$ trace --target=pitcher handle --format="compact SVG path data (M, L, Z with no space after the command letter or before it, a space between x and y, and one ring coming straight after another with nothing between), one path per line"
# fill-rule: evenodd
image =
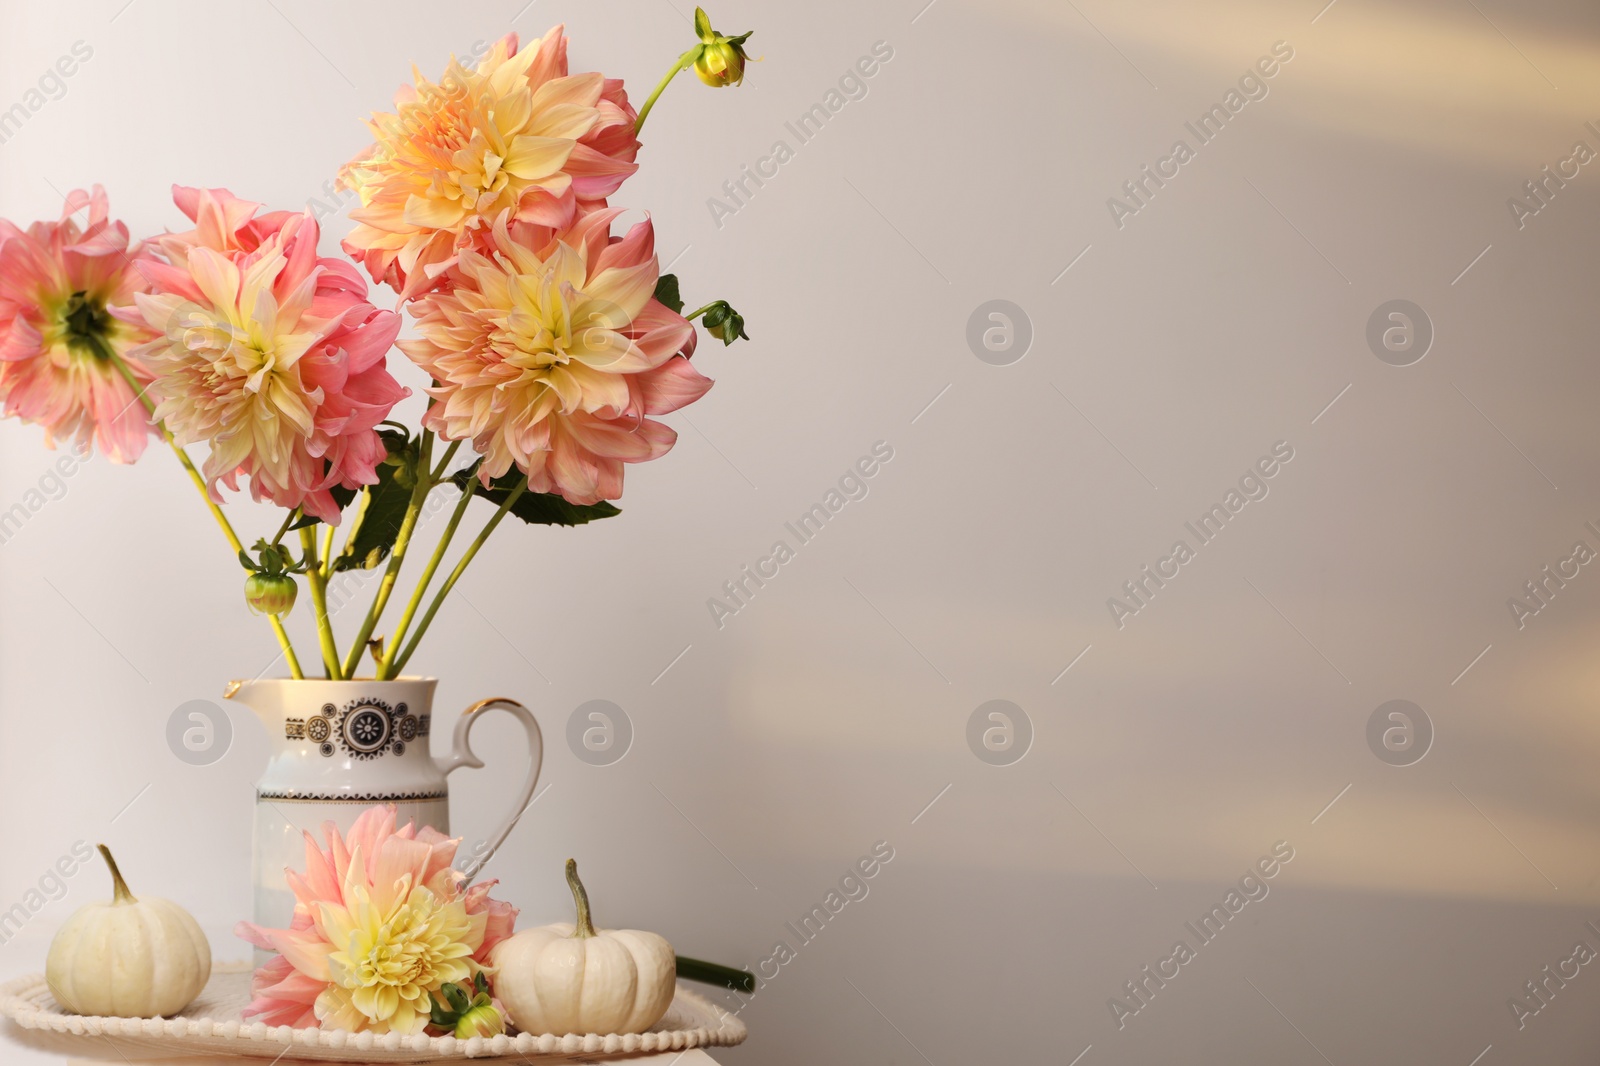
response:
M473 752L470 745L470 732L485 710L500 709L512 714L523 725L528 737L530 765L526 779L516 795L515 803L504 819L487 841L485 853L474 859L466 871L468 884L495 853L531 803L541 770L543 746L541 730L533 714L518 702L505 698L491 698L479 702L465 709L454 730L451 751L448 756L434 758L440 772L446 775L461 767L481 768L485 764Z

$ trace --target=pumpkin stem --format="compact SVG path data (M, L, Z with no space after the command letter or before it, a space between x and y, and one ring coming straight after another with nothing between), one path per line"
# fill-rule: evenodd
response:
M574 897L577 911L577 919L573 937L582 939L595 937L597 933L592 921L589 901L586 890L578 875L575 859L568 858L566 865L566 879Z
M138 902L137 898L130 892L110 851L104 844L98 844L97 848L108 867L113 878L114 892L113 904L130 904Z

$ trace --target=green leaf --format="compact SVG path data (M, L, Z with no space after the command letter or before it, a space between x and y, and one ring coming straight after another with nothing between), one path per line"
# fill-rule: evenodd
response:
M680 294L679 278L674 274L660 274L656 287L654 295L657 300L674 312L681 314L684 304Z
M345 551L334 558L333 569L340 572L355 569L371 569L381 564L391 551L410 503L418 472L419 455L416 443L400 434L384 432L382 436L389 451L389 458L377 466L378 483L361 490L362 504L355 517L358 524L353 538Z
M443 984L442 989L451 1007L458 1015L470 1009L472 1003L465 992L459 984L451 982Z
M528 524L574 526L621 514L620 509L605 501L591 505L575 505L554 493L535 493L530 491L523 493L511 508L510 513ZM474 494L500 506L519 484L525 484L525 475L515 468L485 487L477 477L478 462L453 475L451 481L464 491L470 487Z
M373 569L382 563L392 549L412 496L412 489L399 483L395 466L379 465L378 470L378 483L363 490L361 507L355 516L359 524L348 548L334 559L333 569L338 572L356 569Z

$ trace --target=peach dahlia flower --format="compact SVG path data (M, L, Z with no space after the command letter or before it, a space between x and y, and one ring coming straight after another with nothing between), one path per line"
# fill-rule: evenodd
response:
M387 804L363 811L346 837L330 821L324 825L325 850L306 832L306 871L285 871L297 903L289 929L266 929L247 922L238 923L236 934L258 947L280 953L257 970L252 981L253 1000L243 1013L269 1025L415 1034L427 1027L432 996L447 982L470 982L475 973L488 970L488 952L513 933L517 909L488 895L494 880L463 888L464 875L451 868L460 841L412 823L396 829L396 807Z
M144 245L131 246L125 224L109 221L107 197L98 184L90 194L78 189L68 195L60 221L34 223L26 231L0 219L0 394L5 413L44 426L47 443L53 447L58 438L75 437L82 446L91 441L114 462L131 463L139 458L153 429L141 400L111 362L112 354L121 359L136 380L147 383L151 374L129 350L151 335L143 325L117 321L107 306L127 302L146 284L132 265L149 257ZM74 217L87 210L85 223Z
M427 286L461 249L485 238L494 219L507 210L518 220L562 228L571 222L579 203L603 201L634 171L638 143L633 126L636 117L620 81L594 73L569 75L564 30L559 25L528 49L519 51L515 33L498 41L476 68L468 70L454 59L438 84L415 74L416 86L403 86L395 99L395 113L375 114L368 124L377 141L342 170L340 179L357 193L361 205L350 213L357 226L343 244L346 251L365 266L374 281L390 285L406 299Z
M253 496L336 523L341 515L330 490L373 484L386 451L375 428L407 392L390 374L384 362L401 325L396 313L376 310L366 299L366 280L346 261L317 257L318 226L309 214L276 213L255 217L258 206L222 190L174 189L175 202L196 224L196 229L155 239L166 260L139 263L153 291L133 295L137 311L123 312L158 332L156 337L133 351L156 375L150 390L159 401L155 414L183 445L205 440L212 447L203 469L214 498L220 499L218 483L237 490L240 475L249 476Z
M621 496L624 465L665 455L677 438L673 430L645 416L675 411L703 395L713 383L690 366L695 339L692 324L653 298L658 276L651 223L641 222L620 239L609 234L620 208L585 213L571 229L557 233L543 227L497 222L487 252L463 250L439 291L428 293L410 305L420 336L398 346L435 379L424 425L450 440L470 438L484 459L479 473L485 484L516 467L526 474L532 491L558 493L574 504L591 504Z

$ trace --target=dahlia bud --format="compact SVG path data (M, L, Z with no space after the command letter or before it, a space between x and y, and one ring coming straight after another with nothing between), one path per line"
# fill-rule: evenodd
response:
M697 6L695 17L695 29L702 43L698 57L694 61L695 72L701 81L712 87L738 85L742 82L748 57L743 46L753 31L732 37L719 34L713 29L705 12Z
M445 982L439 989L440 996L430 996L430 1023L434 1028L452 1034L459 1039L478 1037L489 1038L504 1033L506 1027L503 1013L490 996L488 983L483 972L479 970L470 983Z
M242 565L250 572L245 584L245 599L251 609L257 613L280 616L288 613L293 607L297 592L297 584L292 574L300 571L287 549L261 539L255 544L256 559L252 560L248 552L241 550L238 555Z
M500 1011L494 1004L483 997L479 997L483 1002L477 1003L458 1017L453 1033L459 1039L468 1039L475 1037L490 1038L505 1032L505 1021Z
M245 585L245 600L252 610L259 614L282 616L291 611L296 599L297 585L293 577L286 574L251 573L247 578Z
M745 331L745 322L742 316L725 301L717 301L704 313L703 324L709 334L724 342L725 346L730 345L737 339L750 340Z

